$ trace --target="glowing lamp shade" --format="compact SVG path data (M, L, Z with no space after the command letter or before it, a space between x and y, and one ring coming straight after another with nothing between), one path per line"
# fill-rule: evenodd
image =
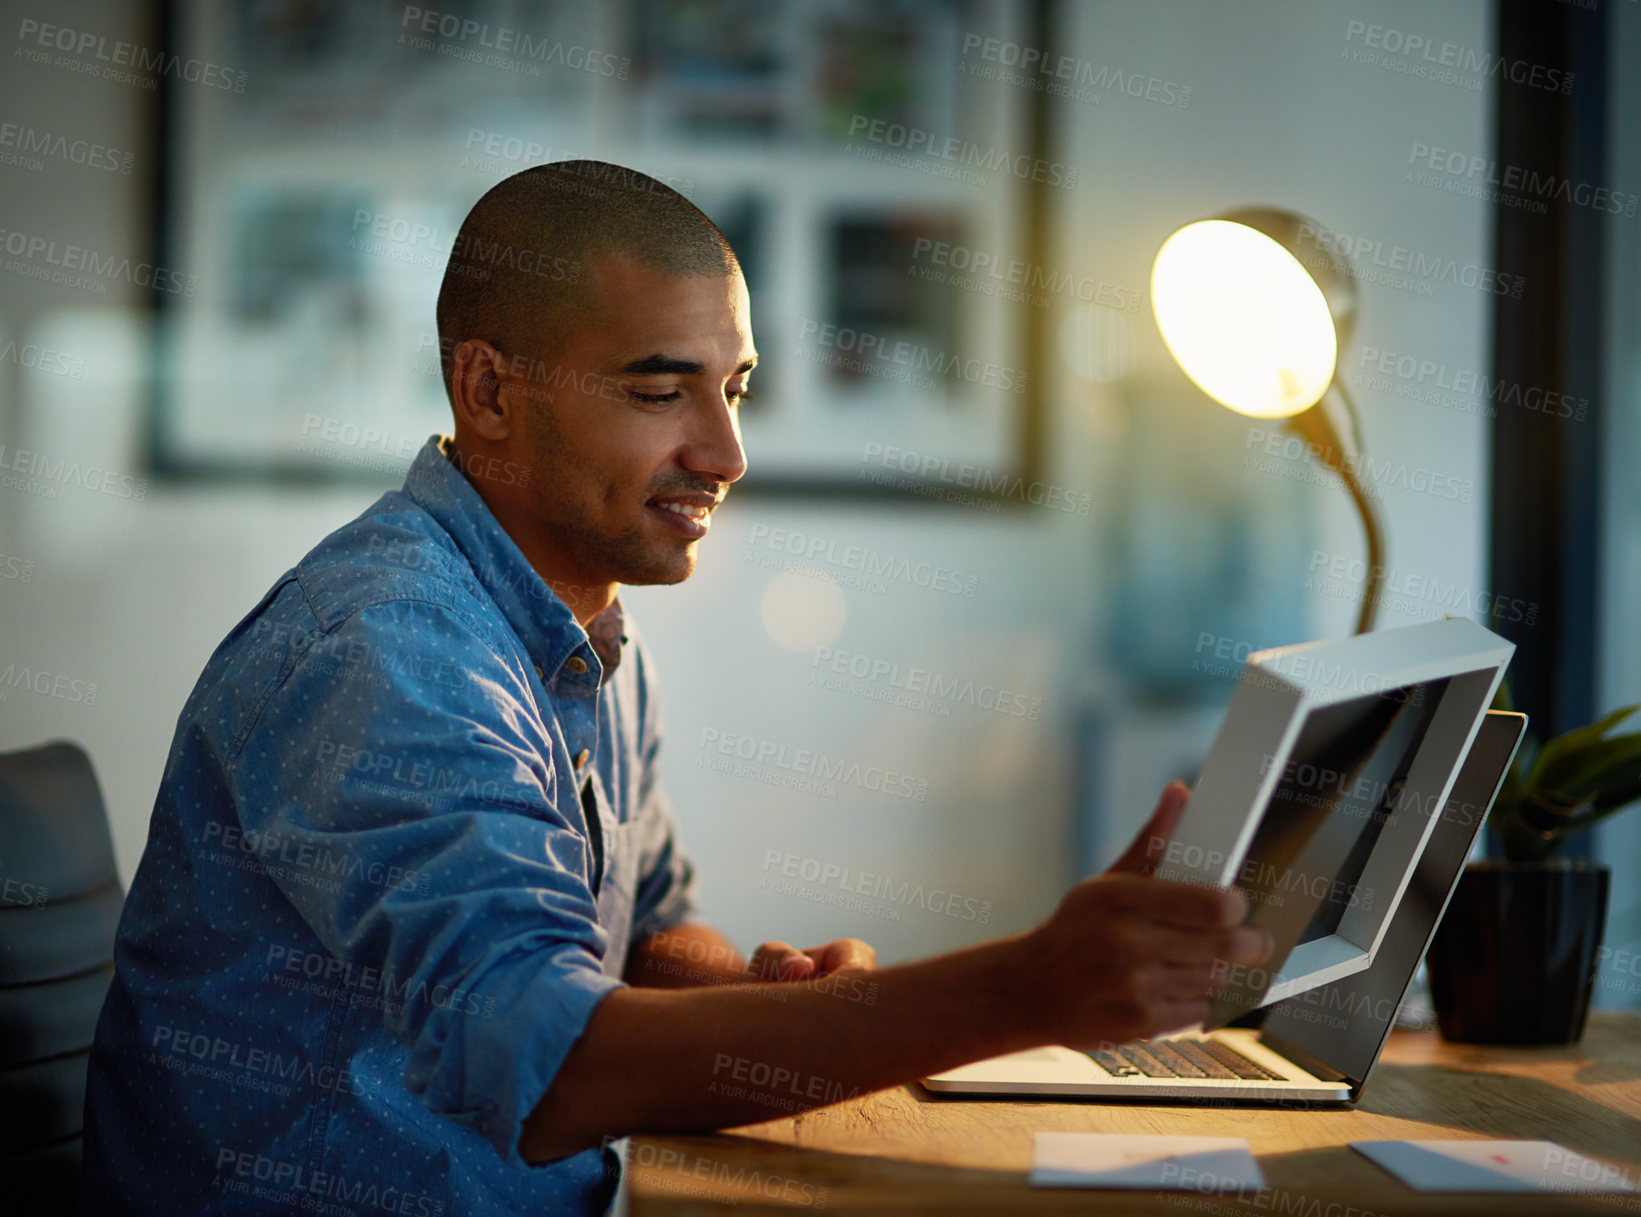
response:
M1193 382L1216 401L1243 414L1261 418L1285 418L1307 409L1321 398L1334 376L1339 340L1326 297L1314 278L1288 250L1263 232L1234 221L1219 219L1195 222L1176 231L1159 249L1152 272L1151 296L1159 328L1172 355Z

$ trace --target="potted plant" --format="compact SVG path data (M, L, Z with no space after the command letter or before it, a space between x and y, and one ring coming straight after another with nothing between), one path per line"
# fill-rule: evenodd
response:
M1488 818L1491 857L1467 864L1427 953L1432 998L1443 1037L1459 1042L1502 1044L1575 1043L1583 1033L1604 926L1609 884L1609 868L1555 855L1566 838L1641 799L1641 732L1612 734L1639 706L1630 706L1538 745L1529 732L1508 772ZM1511 709L1507 684L1494 705Z

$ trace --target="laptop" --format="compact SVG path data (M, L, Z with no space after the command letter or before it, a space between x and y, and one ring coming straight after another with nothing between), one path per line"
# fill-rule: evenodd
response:
M1526 727L1524 714L1489 710L1484 718L1369 968L1269 1006L1258 1029L1229 1026L1205 1033L1185 1033L1082 1052L1054 1045L973 1063L922 1079L924 1086L935 1094L1279 1105L1344 1104L1358 1100L1490 807L1499 790Z

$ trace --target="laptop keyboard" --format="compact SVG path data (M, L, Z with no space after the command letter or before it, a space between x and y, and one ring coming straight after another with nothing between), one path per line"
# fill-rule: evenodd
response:
M1085 1053L1099 1066L1114 1077L1185 1078L1211 1078L1231 1080L1282 1080L1279 1076L1220 1041L1204 1038L1176 1038L1164 1040L1138 1040L1111 1049Z

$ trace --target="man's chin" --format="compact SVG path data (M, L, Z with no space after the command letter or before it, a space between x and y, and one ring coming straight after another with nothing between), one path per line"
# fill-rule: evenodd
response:
M634 568L624 572L617 581L627 586L668 585L683 582L693 574L697 564L696 542L690 542L684 548L668 554L655 554L641 564L634 564Z

